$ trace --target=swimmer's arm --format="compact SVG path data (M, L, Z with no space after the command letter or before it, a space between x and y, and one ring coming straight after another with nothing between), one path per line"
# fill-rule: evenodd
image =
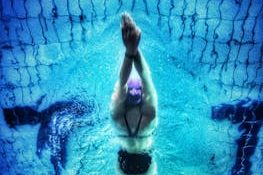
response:
M141 124L141 128L145 128L153 122L151 121L157 121L153 119L155 119L157 114L157 94L155 89L153 83L151 76L151 73L147 64L144 58L140 52L137 53L139 54L135 57L134 61L135 67L137 71L141 78L143 86L143 94L144 94L142 110L144 116L142 119Z
M148 105L153 107L156 108L157 104L157 97L155 89L152 81L151 74L151 73L147 64L144 58L140 52L139 50L138 53L134 59L134 61L135 67L138 73L139 74L142 81L143 86L144 102L148 104Z
M132 62L133 60L127 57L125 53L125 55L121 68L119 76L119 80L116 84L115 87L115 91L112 96L111 111L111 115L113 118L114 119L118 118L119 115L121 118L125 111L124 110L124 105L126 97L127 89L127 82L131 72L132 66Z
M121 87L119 83L118 81L115 87L115 91L112 96L111 99L110 111L111 113L112 119L115 120L122 116L124 113L125 112L124 109L125 98L126 90L127 89L126 86Z
M156 110L157 108L153 106L146 106L144 107L143 116L141 122L141 126L140 124L141 129L148 128L148 126L152 124L154 121L155 125L154 123L155 126L157 120L156 119L156 115L157 111Z
M155 90L153 89L154 90L149 93L151 94L147 96L144 100L142 108L142 113L144 117L142 117L141 126L141 128L145 128L146 127L152 123L152 121L156 121L157 111L157 96Z
M132 64L133 60L127 57L126 54L125 55L121 68L119 76L119 87L123 89L125 87L131 72L132 68Z

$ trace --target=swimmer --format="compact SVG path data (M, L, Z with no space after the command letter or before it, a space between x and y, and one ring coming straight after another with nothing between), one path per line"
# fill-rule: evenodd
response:
M149 172L154 163L151 156L152 138L152 134L157 124L157 95L151 78L151 74L148 66L141 52L138 48L141 36L141 31L135 23L128 13L123 13L121 21L121 26L122 38L126 51L119 75L119 79L116 84L114 92L112 96L111 109L111 114L112 120L118 131L121 142L121 149L118 153L119 157L118 159L119 163L119 167L123 174L149 174ZM137 73L138 77L132 77L131 73L134 66Z

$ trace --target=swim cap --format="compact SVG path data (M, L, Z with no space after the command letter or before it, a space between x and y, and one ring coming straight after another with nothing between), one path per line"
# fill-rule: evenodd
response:
M126 104L129 105L136 105L141 103L142 99L142 85L140 80L138 79L129 79L127 84L128 86L128 90L126 100Z

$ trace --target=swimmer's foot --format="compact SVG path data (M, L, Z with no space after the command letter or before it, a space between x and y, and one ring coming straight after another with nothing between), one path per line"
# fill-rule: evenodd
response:
M122 36L123 42L126 48L126 54L131 55L136 55L138 51L138 46L140 41L141 31L136 25L135 23L129 14L125 12L125 13L122 14L121 26L122 32Z

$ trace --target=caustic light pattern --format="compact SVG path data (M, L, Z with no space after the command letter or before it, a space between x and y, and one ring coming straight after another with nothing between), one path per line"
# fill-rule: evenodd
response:
M128 1L117 0L0 0L0 97L1 110L0 119L0 174L116 174L116 159L119 145L116 138L110 118L109 109L110 98L124 53L120 32L120 14L126 10L131 14L142 31L140 48L150 66L154 83L158 94L158 112L159 124L154 137L154 158L156 162L158 174L179 174L218 175L227 174L258 175L263 174L263 131L262 126L263 108L262 104L263 92L263 0L132 0Z

